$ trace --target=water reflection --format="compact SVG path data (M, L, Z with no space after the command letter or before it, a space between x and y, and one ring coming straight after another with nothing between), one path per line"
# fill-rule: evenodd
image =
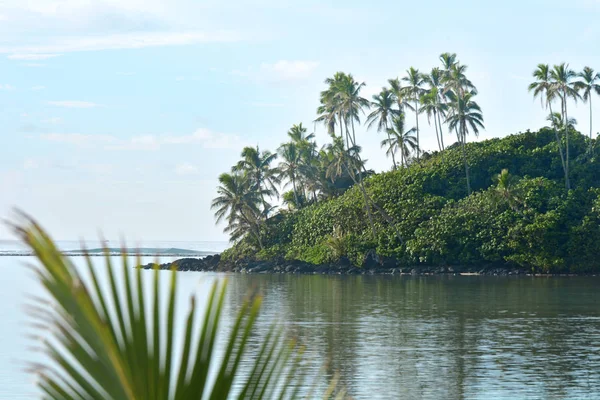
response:
M600 333L599 280L594 278L405 277L253 275L234 275L231 280L230 306L237 304L251 287L265 294L261 329L265 330L272 319L283 321L290 333L307 345L308 364L315 374L323 364L327 364L321 384L336 371L340 371L344 383L355 399L388 398L470 398L593 398L600 393L600 354L597 342Z

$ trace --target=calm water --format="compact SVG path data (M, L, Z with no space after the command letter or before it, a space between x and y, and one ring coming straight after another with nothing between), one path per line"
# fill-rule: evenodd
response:
M275 318L285 324L290 334L299 338L307 347L307 367L315 374L322 374L321 382L338 370L352 396L357 399L496 399L545 398L568 399L600 399L600 278L504 278L482 277L400 277L253 275L229 275L230 284L225 326L229 325L236 307L250 289L257 288L264 294L264 305L259 330L264 332ZM30 399L36 392L32 377L24 372L25 362L39 360L39 356L28 349L33 342L24 335L31 332L22 308L27 294L36 293L38 287L22 264L35 261L27 257L0 257L0 399ZM214 274L181 273L178 303L182 307L177 324L182 325L190 294L198 295L201 305L211 281L221 276ZM82 259L72 258L77 265Z

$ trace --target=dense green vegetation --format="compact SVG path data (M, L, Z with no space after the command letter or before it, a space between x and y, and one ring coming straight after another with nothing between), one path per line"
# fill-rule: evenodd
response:
M332 141L320 149L302 125L294 125L288 133L290 141L281 145L277 154L246 147L241 162L220 178L219 196L212 202L219 219L225 220L235 246L224 254L225 259L250 258L300 260L316 264L333 263L345 257L358 266L362 265L367 254L374 254L399 266L440 265L513 265L546 272L587 272L600 269L600 262L593 256L600 253L600 174L597 143L592 134L588 138L575 130L576 121L569 117L568 104L580 99L591 103L593 93L600 94L600 75L588 68L578 75L565 64L556 66L538 65L529 89L549 111L550 126L537 132L528 132L478 143L467 143L468 133L476 134L484 127L482 110L476 102L477 88L466 76L466 67L458 62L454 53L440 55L442 66L425 75L411 67L403 79L390 79L389 86L368 101L359 95L364 83L356 82L350 74L338 73L326 80L316 121L325 125ZM366 126L386 134L381 144L392 161L391 171L377 174L367 170L356 140L356 128L364 114ZM439 150L427 152L421 150L419 118L423 113L433 125ZM281 197L287 206L276 212L270 202L279 196L278 186L282 184L292 189ZM415 113L415 128L406 129L407 113ZM456 143L446 147L449 135L456 137Z

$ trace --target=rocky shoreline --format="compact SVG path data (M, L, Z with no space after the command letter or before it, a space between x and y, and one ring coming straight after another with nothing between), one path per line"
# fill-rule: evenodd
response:
M501 276L519 276L534 275L529 271L511 266L477 266L467 267L445 266L430 267L426 266L412 267L398 267L396 261L383 259L376 256L368 256L361 267L353 266L347 258L333 264L315 265L296 260L292 261L281 260L269 261L261 261L244 259L233 262L223 261L219 254L202 258L184 258L171 262L158 265L158 269L169 270L174 269L178 271L209 272L262 273L313 274L334 275L478 275ZM152 269L157 266L153 262L139 267L146 269Z

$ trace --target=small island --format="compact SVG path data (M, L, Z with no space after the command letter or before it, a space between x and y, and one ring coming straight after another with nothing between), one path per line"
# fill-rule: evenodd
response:
M577 74L564 64L551 67L540 63L529 89L549 113L547 127L480 142L466 142L469 134L475 135L484 128L482 111L475 100L478 92L454 54L441 54L441 65L424 74L411 67L403 79L394 79L369 101L359 95L364 84L341 72L326 80L315 122L325 126L332 140L321 148L301 123L291 127L287 141L274 153L251 147L243 148L241 161L219 177L218 197L212 202L218 222L223 221L234 245L222 254L202 259L184 259L161 266L183 270L298 273L481 274L594 274L600 272L600 163L598 139L579 133L567 110L577 100L590 101L600 90L600 75L588 68ZM369 170L356 140L356 131L364 115L366 128L372 129L374 141L379 131L381 144L390 160L390 171L378 173ZM434 134L439 147L434 151L422 151L420 143L423 132ZM407 129L410 114L416 125ZM430 129L422 129L426 120Z

